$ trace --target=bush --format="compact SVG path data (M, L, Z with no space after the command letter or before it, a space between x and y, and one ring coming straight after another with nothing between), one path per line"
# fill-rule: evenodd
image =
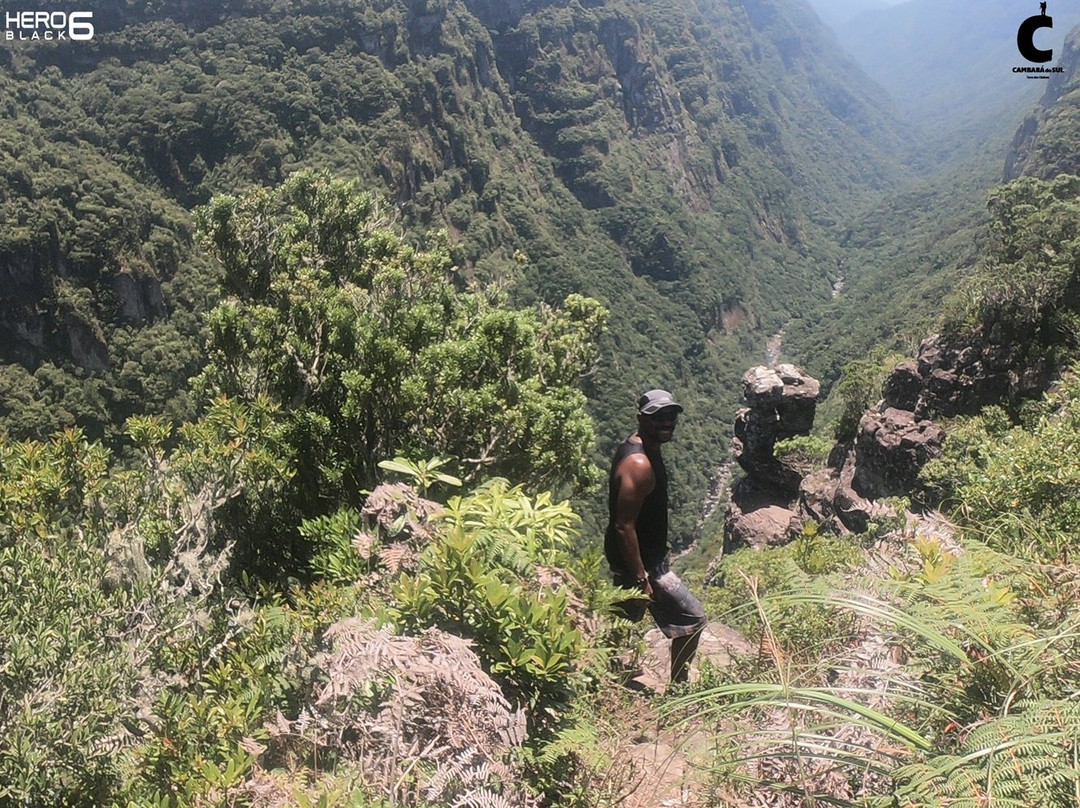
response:
M258 410L218 401L202 420L182 428L171 453L162 448L172 430L153 418L132 419L128 433L139 446L140 465L124 471L111 468L108 452L72 429L47 442L13 443L0 438L0 580L0 726L0 793L6 802L29 805L103 805L142 781L151 792L197 795L239 776L245 764L234 743L253 724L257 703L217 689L211 702L199 695L232 633L241 631L237 611L222 600L221 578L227 567L231 546L214 535L214 512L243 488L269 491L284 473L265 448L272 443ZM174 778L156 764L131 762L156 743L172 745L180 764Z
M1077 234L1080 223L1080 176L1061 175L1050 181L1026 177L996 189L989 197L988 208L993 218L994 250L971 277L966 294L968 305L951 317L959 324L974 321L985 331L991 340L1000 343L1019 343L1037 351L1080 345L1080 238Z
M451 499L438 524L440 536L422 551L416 574L402 577L393 590L405 626L414 630L434 625L471 639L491 673L504 685L511 699L529 708L530 730L541 737L556 728L571 702L576 686L575 675L585 647L581 631L574 624L574 613L581 610L581 600L575 605L573 581L554 565L568 559L567 551L576 535L577 518L566 502L555 504L547 493L532 500L519 487L513 488L498 479L468 495Z
M1080 511L1080 465L1070 461L1080 449L1080 382L1071 374L1056 394L1048 396L1042 407L1029 407L1025 413L1027 424L1015 426L1001 408L989 408L976 417L960 419L950 428L942 457L929 463L921 473L959 520L982 533L991 547L1034 560L1049 561L1065 559L1071 548L1076 546Z

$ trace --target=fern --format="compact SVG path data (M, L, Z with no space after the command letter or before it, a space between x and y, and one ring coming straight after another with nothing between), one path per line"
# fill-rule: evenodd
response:
M955 754L943 755L898 769L895 776L903 785L897 792L901 798L918 804L979 805L1009 805L1027 808L1064 808L1080 805L1080 705L1073 700L1019 701L1010 714L989 721L973 730L963 741Z
M801 806L806 804L931 806L986 805L1059 806L1080 804L1080 780L1076 765L1080 710L1066 698L1080 625L1069 612L1038 613L1033 596L1050 589L1044 570L1018 561L970 540L962 547L945 523L934 522L879 549L864 572L818 580L819 586L758 596L756 581L748 578L746 590L757 609L763 637L754 681L745 677L674 700L670 709L717 725L723 753L714 770L738 794L766 794L769 806ZM820 645L828 651L814 660L790 650L792 636L775 631L775 616L818 611L857 618L859 643L845 647Z

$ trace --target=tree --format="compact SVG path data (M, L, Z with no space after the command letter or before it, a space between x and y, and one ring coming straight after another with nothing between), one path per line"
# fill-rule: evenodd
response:
M993 218L992 231L996 241L994 249L972 280L970 298L974 301L975 319L999 342L1017 341L1051 348L1060 345L1073 347L1080 343L1080 275L1077 271L1080 253L1080 177L1062 175L1051 181L1024 178L996 189L989 197L988 208Z
M226 300L210 314L210 362L199 382L204 389L249 401L264 394L281 405L296 455L298 495L306 514L353 501L379 479L378 462L399 455L412 458L448 455L458 459L468 479L500 474L533 487L568 486L578 490L595 482L599 472L588 460L594 432L579 383L598 357L595 345L607 314L596 301L572 294L561 309L510 310L498 291L476 289L452 263L445 239L436 234L424 248L413 248L393 229L383 202L353 184L304 171L274 190L258 189L241 198L219 196L196 214L200 230L224 269Z

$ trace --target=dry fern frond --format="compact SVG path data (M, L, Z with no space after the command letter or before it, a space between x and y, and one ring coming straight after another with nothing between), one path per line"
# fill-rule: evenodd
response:
M434 539L434 534L428 525L433 516L441 511L441 506L434 502L423 499L410 487L402 483L379 485L368 497L361 512L366 532L382 536L391 541L407 540L418 547Z
M464 808L469 806L499 808L524 808L523 795L517 794L513 802L498 789L499 783L513 783L513 776L508 767L500 763L487 760L475 749L467 749L454 758L443 762L434 773L426 791L425 798L432 803Z
M267 747L256 739L249 737L245 737L240 741L239 746L254 758L258 758L266 751Z
M524 737L524 716L512 709L495 682L483 670L468 641L432 628L419 637L397 636L355 617L332 625L324 635L329 648L313 660L323 673L311 694L310 706L292 723L278 715L268 730L278 740L305 738L322 756L331 751L336 759L356 762L369 783L377 784L392 799L404 797L403 788L414 794L429 793L428 801L448 806L472 793L491 792L488 800L512 793L514 806L527 805L525 795L516 793L516 778L500 759Z
M378 554L380 561L393 576L405 571L414 571L419 563L419 553L412 547L405 543L394 543L380 550Z
M377 537L364 531L357 531L354 535L351 543L354 548L362 559L366 561L370 559L373 553L375 547L378 543Z
M507 797L485 789L481 789L467 793L452 804L450 808L521 808L520 803L510 801Z

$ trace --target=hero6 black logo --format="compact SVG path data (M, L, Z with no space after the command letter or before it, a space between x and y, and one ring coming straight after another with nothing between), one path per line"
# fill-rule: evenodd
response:
M1040 14L1029 17L1022 22L1017 33L1017 46L1020 53L1028 62L1043 63L1050 61L1053 57L1053 49L1044 50L1037 48L1034 43L1034 33L1041 28L1053 28L1053 18L1046 14L1046 2L1040 2Z

